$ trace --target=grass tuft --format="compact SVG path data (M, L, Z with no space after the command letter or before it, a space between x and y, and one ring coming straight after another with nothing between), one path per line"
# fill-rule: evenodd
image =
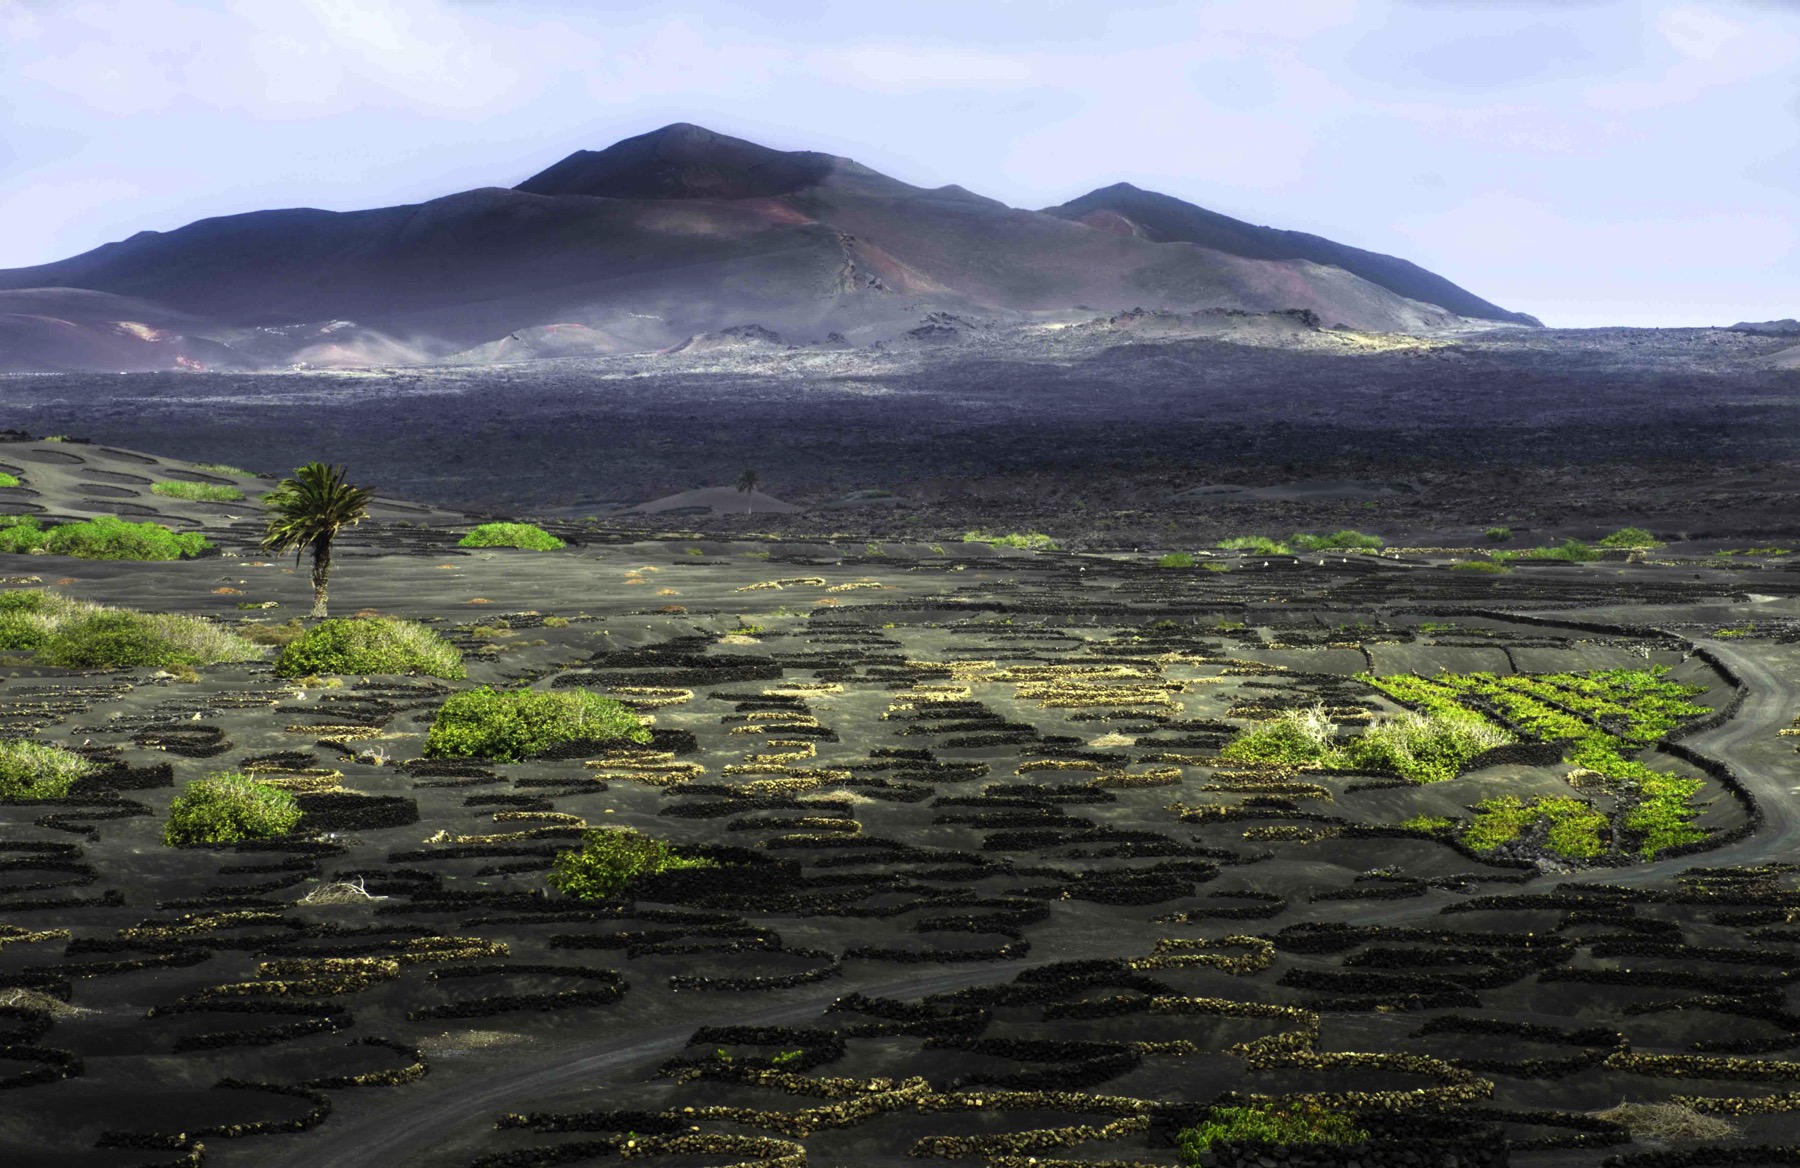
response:
M1345 529L1326 535L1313 535L1305 533L1296 533L1289 538L1290 545L1306 551L1337 550L1370 550L1384 547L1384 542L1380 537L1353 530Z
M175 480L155 482L150 489L157 495L191 501L216 502L235 502L245 499L245 493L236 486Z
M994 547L1005 547L1028 550L1059 550L1060 546L1053 538L1043 533L1035 532L994 535L979 531L972 531L964 533L963 542L974 543L984 543Z
M226 662L244 662L262 658L262 648L205 618L169 613L147 613L94 606L85 607L57 620L36 649L38 663L61 668L91 669L199 667Z
M1176 1142L1189 1165L1199 1165L1201 1156L1210 1151L1214 1143L1225 1141L1251 1141L1284 1145L1307 1144L1356 1144L1368 1138L1368 1132L1358 1127L1353 1116L1309 1100L1299 1100L1289 1103L1271 1103L1249 1106L1213 1107L1201 1123L1178 1133Z
M1237 536L1218 541L1217 547L1223 550L1245 551L1271 555L1288 555L1293 551L1288 544L1265 536Z

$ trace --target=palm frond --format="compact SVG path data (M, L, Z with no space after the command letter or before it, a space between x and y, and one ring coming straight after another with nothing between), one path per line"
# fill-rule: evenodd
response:
M261 546L272 552L301 551L321 538L333 538L343 527L358 524L367 516L374 490L347 484L343 468L314 462L297 469L293 477L283 480L263 500L270 514Z

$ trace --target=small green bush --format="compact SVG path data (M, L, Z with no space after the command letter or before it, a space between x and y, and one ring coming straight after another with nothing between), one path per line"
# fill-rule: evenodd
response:
M67 795L74 782L98 768L93 761L72 751L27 739L0 739L0 798L13 799L60 798Z
M191 501L220 502L233 502L245 499L245 493L235 486L177 480L155 482L151 488L152 492L159 495Z
M40 589L13 589L0 592L0 612L42 613L50 607L53 594Z
M29 612L0 610L0 651L36 651L49 636L49 622L38 614Z
M1604 837L1609 827L1608 817L1577 798L1565 797L1542 797L1527 803L1515 796L1501 796L1476 805L1477 817L1463 836L1464 843L1477 850L1490 850L1512 841L1537 823L1548 824L1544 842L1550 850L1568 859L1590 859L1605 851Z
M496 522L479 525L462 538L457 546L465 548L485 548L504 547L538 551L556 550L565 546L564 542L537 526L525 523Z
M1305 533L1295 533L1288 541L1290 545L1307 551L1369 549L1377 549L1384 546L1384 541L1379 537L1353 530L1345 529L1326 535L1313 535Z
M53 619L50 631L37 648L37 660L42 664L63 668L193 667L261 659L262 649L207 619L179 614L150 613L83 605L77 612Z
M41 589L0 590L0 651L36 651L62 622L75 613L97 611L98 607L69 599Z
M1326 761L1337 751L1335 726L1326 715L1321 705L1309 709L1285 711L1281 717L1241 732L1220 751L1220 758L1234 762L1299 766Z
M651 740L650 731L633 712L615 700L581 689L541 692L529 690L497 691L486 686L452 696L440 709L428 733L425 754L436 757L476 757L515 762L570 742L621 742L644 744Z
M1196 565L1195 557L1189 553L1183 552L1173 552L1160 557L1157 562L1158 566L1164 568L1175 568L1179 569L1192 568Z
M1242 551L1272 555L1288 555L1293 551L1288 544L1265 536L1240 536L1221 540L1217 545L1220 549Z
M1592 562L1600 558L1601 553L1585 543L1572 539L1566 539L1562 545L1553 547L1544 546L1520 551L1497 551L1492 554L1496 560L1505 561L1518 559L1535 560L1555 560L1577 563Z
M1060 546L1052 537L1040 532L1012 533L1001 535L992 535L979 531L972 531L964 533L963 542L985 543L994 547L1005 547L1028 550L1058 550Z
M1504 563L1493 560L1479 560L1453 563L1451 566L1452 570L1479 572L1493 574L1506 574L1510 572L1510 568Z
M41 548L44 542L44 533L40 522L34 515L0 515L0 553L17 554L26 554Z
M253 473L228 464L208 463L195 463L195 467L200 470L249 478L256 477Z
M328 619L286 644L275 663L275 672L282 677L299 677L320 674L417 674L455 680L466 676L460 652L432 630L417 623L388 618Z
M50 611L51 595L40 589L0 591L0 651L30 651L38 649L54 627L55 617Z
M163 833L163 844L173 847L233 843L245 840L273 838L289 834L298 824L302 814L293 794L238 772L221 772L188 783L172 802Z
M1645 529L1637 527L1623 527L1598 541L1599 546L1611 549L1653 549L1667 546L1664 542L1657 540L1653 534Z
M1357 769L1390 770L1415 783L1439 782L1455 778L1466 763L1486 751L1515 741L1512 735L1475 714L1461 717L1445 712L1426 714L1410 712L1375 722L1361 737L1352 739L1345 749L1350 764Z
M18 477L7 472L0 472L0 488L12 488L21 486L22 482Z
M1394 772L1413 782L1426 783L1453 779L1467 762L1487 750L1514 741L1512 735L1472 713L1464 715L1446 710L1432 713L1405 713L1375 722L1362 736L1340 741L1335 726L1320 705L1309 709L1287 710L1278 718L1241 732L1222 748L1220 757L1228 761L1297 767L1311 765L1330 770L1362 769Z
M159 524L129 522L113 517L104 517L42 529L35 517L23 517L24 521L0 529L0 552L27 552L41 549L52 554L91 559L149 561L167 561L196 556L213 545L197 532L176 533Z
M1491 542L1498 543L1505 543L1511 540L1513 533L1510 527L1500 525L1487 528L1483 533L1485 538Z
M665 841L627 829L599 829L587 832L579 849L561 852L555 857L548 880L552 887L566 895L580 899L603 899L618 896L636 878L671 870L714 867L714 861L703 857L683 857Z
M1298 1101L1284 1104L1275 1103L1238 1107L1214 1107L1198 1126L1180 1131L1177 1142L1184 1157L1190 1165L1200 1164L1200 1157L1219 1141L1254 1141L1275 1144L1356 1144L1368 1138L1368 1132L1358 1127L1353 1117L1309 1101Z

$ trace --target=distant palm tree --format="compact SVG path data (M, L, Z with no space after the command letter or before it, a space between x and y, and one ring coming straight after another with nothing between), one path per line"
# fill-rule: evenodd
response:
M294 550L297 566L301 553L309 548L312 554L313 618L326 618L332 542L343 527L358 524L368 515L368 505L373 496L373 490L347 484L343 469L315 461L297 469L293 478L283 479L263 501L271 512L262 545L268 551L279 553Z
M756 470L746 468L739 476L736 482L736 489L748 496L754 492L760 481L760 476ZM746 514L753 512L753 502L747 498Z

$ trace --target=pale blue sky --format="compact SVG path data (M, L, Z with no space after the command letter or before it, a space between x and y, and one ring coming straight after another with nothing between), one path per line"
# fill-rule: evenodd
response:
M1214 0L1159 5L1088 0L738 0L0 0L0 268L49 261L146 229L267 206L367 207L415 201L478 185L510 185L563 156L680 119L784 148L838 152L920 186L954 182L1018 206L1043 207L1122 179L1257 222L1308 231L1414 260L1494 301L1562 325L1675 325L1800 316L1800 0Z

